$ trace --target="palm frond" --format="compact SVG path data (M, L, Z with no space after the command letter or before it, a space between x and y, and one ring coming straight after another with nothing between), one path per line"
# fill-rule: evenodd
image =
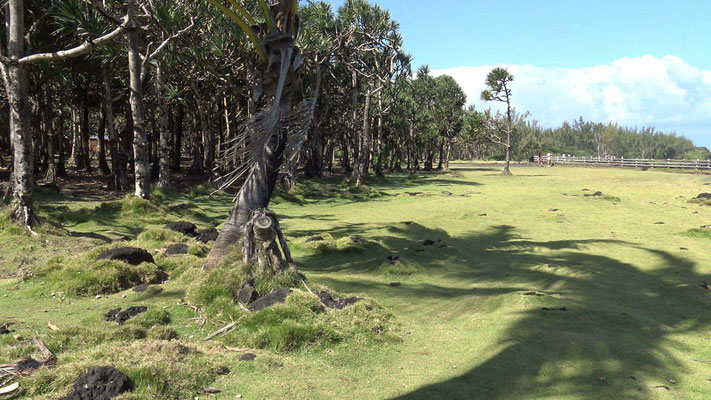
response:
M278 109L269 108L259 113L240 127L236 136L226 142L216 161L216 166L213 171L217 176L215 180L219 190L223 190L231 186L242 178L253 169L265 164L269 143L274 139L274 135L281 133L288 139L284 153L287 162L294 159L299 152L305 141L314 113L316 102L316 98L306 98L298 106L286 113ZM227 174L220 175L220 171L230 170Z
M263 47L261 40L257 36L253 29L243 20L236 14L228 8L218 0L206 0L219 9L227 16L237 24L248 37L253 44L260 57L263 61L267 61L266 53Z

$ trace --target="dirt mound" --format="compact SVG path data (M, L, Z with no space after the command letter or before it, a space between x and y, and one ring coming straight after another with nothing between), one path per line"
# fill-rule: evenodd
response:
M351 297L343 299L333 298L331 294L325 291L321 291L318 296L322 303L327 307L333 309L338 309L340 310L355 303L363 299L356 297Z
M261 297L249 304L248 309L254 312L262 310L270 306L277 304L284 303L286 300L287 296L291 293L291 289L284 287L275 290Z
M219 235L219 232L214 228L208 228L210 229L199 230L197 231L196 240L206 244L211 241L216 241Z
M180 243L178 244L173 244L167 247L165 251L165 255L177 255L188 254L189 247L185 244Z
M198 234L196 232L198 227L193 223L186 221L179 221L175 222L169 223L163 228L175 231L187 236L194 237Z
M111 309L108 310L105 316L105 320L111 322L116 321L119 325L123 325L127 321L135 316L148 310L147 306L132 306L121 312L121 308Z
M144 262L155 263L154 259L150 253L144 249L133 247L121 247L104 251L99 255L98 260L112 260L123 261L131 265L138 265Z
M95 367L82 375L74 382L73 389L67 396L61 398L60 400L108 400L133 389L130 379L125 375L115 368L110 366Z

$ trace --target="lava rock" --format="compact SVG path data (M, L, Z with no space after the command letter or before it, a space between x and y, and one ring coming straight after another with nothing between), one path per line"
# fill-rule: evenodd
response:
M285 303L287 296L291 293L291 289L284 287L275 290L261 297L249 304L248 309L254 312L259 311L276 304Z
M137 315L141 313L146 312L148 308L145 306L132 306L121 312L121 308L112 309L108 310L105 316L105 320L111 322L116 321L119 325L123 325L127 321Z
M211 241L216 241L219 235L219 232L214 228L207 228L209 229L199 230L196 233L196 240L206 244L210 242Z
M132 289L135 292L140 293L144 292L148 289L150 285L145 283L137 286Z
M238 299L241 304L247 305L258 299L259 295L255 288L249 283L245 283L239 291L238 294Z
M323 241L325 240L323 236L319 235L317 235L311 237L306 240L306 243L321 241Z
M121 247L104 251L99 255L98 260L112 260L123 261L131 265L138 265L144 262L155 263L154 259L150 253L144 249L133 247Z
M390 263L391 264L395 265L399 261L401 260L400 256L396 256L391 255L387 256L387 259Z
M128 377L112 366L95 367L79 377L74 383L72 392L59 400L109 400L123 393L133 390L133 385Z
M333 298L330 293L325 291L321 291L318 296L322 303L327 307L333 309L333 308L341 310L346 307L356 303L363 299L356 297L351 297L343 299Z
M197 226L193 223L185 221L179 221L177 222L167 223L169 224L165 225L165 229L173 230L182 234L190 237L194 237L198 234L196 232Z
M177 243L179 244L173 244L167 247L165 251L166 256L167 255L177 255L188 254L189 249L188 245L181 243Z

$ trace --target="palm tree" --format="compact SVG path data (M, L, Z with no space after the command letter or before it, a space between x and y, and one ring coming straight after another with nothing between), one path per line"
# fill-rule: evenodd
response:
M253 44L256 58L253 64L255 72L252 84L253 99L261 110L245 123L232 141L228 142L218 161L218 168L238 164L237 160L247 160L231 172L217 179L222 189L248 175L236 197L235 205L207 259L202 270L207 270L219 264L234 245L241 244L243 257L248 261L256 261L262 269L277 272L286 268L278 243L290 268L295 268L275 214L267 209L278 178L279 170L287 155L294 152L304 140L304 132L309 125L314 103L311 98L292 109L292 96L298 83L297 74L304 58L295 43L299 32L298 0L278 0L269 4L264 0L258 1L263 22L259 23L241 6L234 0L207 0L239 26Z

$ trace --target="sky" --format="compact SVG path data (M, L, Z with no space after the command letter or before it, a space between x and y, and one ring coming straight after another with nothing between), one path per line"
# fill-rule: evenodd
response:
M654 127L661 131L677 133L693 140L697 145L711 147L711 0L467 0L369 0L388 10L400 24L404 40L404 50L412 55L415 69L424 64L429 65L434 75L449 74L457 80L468 95L468 101L480 109L489 108L479 98L487 71L496 66L508 67L516 79L512 86L514 106L520 111L528 111L543 127L553 127L582 116L585 120L616 123L631 127ZM343 0L329 0L336 8Z

